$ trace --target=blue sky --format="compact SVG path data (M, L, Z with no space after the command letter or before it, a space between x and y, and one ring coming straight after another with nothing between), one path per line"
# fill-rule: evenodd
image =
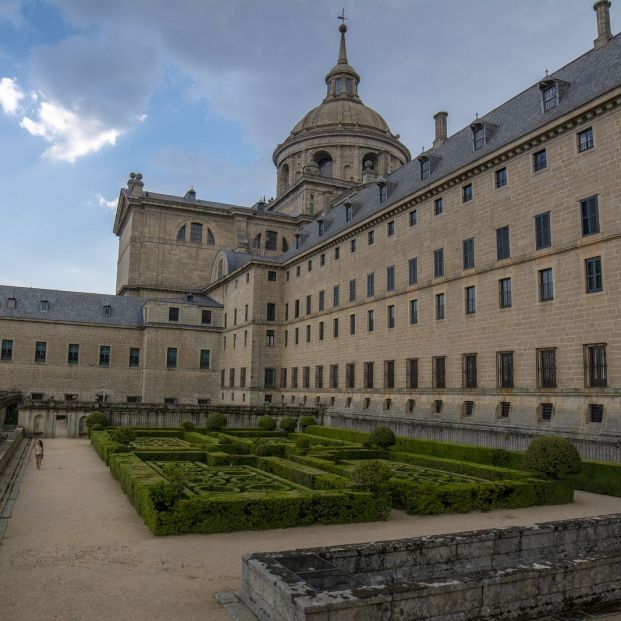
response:
M118 193L131 170L143 172L146 190L182 195L193 184L200 198L246 205L275 192L275 172L270 157L274 148L309 109L320 103L324 93L324 75L336 61L338 46L337 18L344 0L89 0L0 0L0 284L113 293L118 239L111 232ZM493 108L591 48L597 24L590 0L349 0L348 59L361 76L360 94L364 102L381 113L414 155L433 141L433 113L448 110L451 134ZM621 23L621 1L614 0L611 14L614 33Z

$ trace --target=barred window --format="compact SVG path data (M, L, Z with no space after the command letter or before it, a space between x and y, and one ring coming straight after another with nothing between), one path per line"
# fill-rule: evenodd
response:
M395 327L395 306L393 305L389 305L387 309L387 327L390 329Z
M495 171L495 185L497 189L503 187L507 185L507 167L502 168Z
M168 347L167 350L166 364L167 368L177 368L177 348Z
M414 325L418 323L418 308L417 299L413 299L415 300L410 300L409 305L409 321L410 325Z
M320 312L325 310L325 290L321 290L320 292L319 290L318 305L318 309Z
M334 389L338 388L338 365L330 365L330 388Z
M584 151L592 149L594 145L593 134L592 128L589 128L582 131L577 134L578 140L578 148L579 152L584 152Z
M374 310L372 309L367 311L367 331L369 332L373 332L374 330Z
M543 150L538 151L533 154L533 168L535 172L545 169L547 166L547 158L546 149L541 149Z
M395 386L395 360L384 361L384 389L393 389Z
M283 388L287 388L287 368L281 368L280 373L280 387ZM240 378L240 385L241 383L241 376ZM241 369L244 370L245 372L245 369Z
M310 386L310 367L308 366L304 366L302 375L303 377L303 388L308 389Z
M435 249L434 252L434 277L437 278L444 276L444 258L443 249Z
M557 106L559 102L558 89L558 84L552 84L542 90L543 105L544 111L548 111Z
M110 346L104 346L100 346L99 361L99 366L110 366L110 360L111 350Z
M418 359L414 358L415 359L407 359L406 364L406 385L408 389L418 389Z
M553 300L554 296L553 289L553 275L552 268L546 268L548 269L539 270L539 298L541 302L549 301Z
M191 223L190 232L190 239L191 243L195 243L199 244L202 243L202 237L203 225L199 223Z
M512 305L511 280L511 278L505 278L499 280L499 304L500 308L510 308Z
M346 389L355 389L355 363L348 363L346 366Z
M374 273L371 273L367 274L367 297L373 297L374 295Z
M475 267L475 259L474 238L470 238L463 241L463 270L472 269Z
M497 260L501 260L510 258L510 241L509 226L504 226L496 229L497 253Z
M333 287L333 306L335 307L339 306L339 286L337 285Z
M435 301L436 319L441 320L445 319L445 293L440 293L435 295Z
M69 344L68 349L68 364L79 364L79 351L80 347L79 344Z
M355 335L356 333L356 315L351 313L349 317L350 321L350 335Z
M46 362L47 342L36 342L35 347L35 353L34 362Z
M590 258L585 260L586 278L586 290L587 294L603 291L603 284L602 267L601 256Z
M580 203L582 230L582 235L586 236L598 233L600 232L599 216L598 209L598 195L581 200Z
M319 389L323 388L323 371L324 367L321 365L315 367L315 388Z
M434 200L434 215L439 215L443 213L444 209L443 197L439 197Z
M140 363L140 349L131 347L129 351L129 367L139 367Z
M408 261L408 284L413 285L417 283L417 258L410 258Z
M499 388L514 388L514 375L513 356L513 352L497 352L497 384Z
M395 265L387 267L386 288L387 291L393 291L395 288Z
M0 360L5 361L11 361L13 354L13 344L14 344L13 340L3 339L1 349L0 356Z
M446 357L443 356L439 357L434 357L432 361L432 384L433 388L440 389L446 388Z
M603 387L607 387L607 372L606 349L606 344L590 344L584 346L585 376L585 386L593 388Z
M470 389L477 388L477 354L464 354L462 358L463 370L463 386Z
M462 201L463 203L471 201L473 198L473 187L471 183L462 187Z
M556 373L556 349L553 348L537 349L537 366L538 386L541 388L556 388L557 384Z
M374 362L364 362L364 389L372 389L374 386Z
M275 382L276 370L273 368L264 368L264 388L275 388Z
M356 279L351 279L349 282L349 301L352 302L356 300Z
M476 314L476 297L475 286L470 286L465 288L465 314Z

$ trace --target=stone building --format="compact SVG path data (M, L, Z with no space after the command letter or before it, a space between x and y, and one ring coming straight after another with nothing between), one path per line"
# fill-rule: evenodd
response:
M3 287L0 291L0 390L18 390L28 396L126 401L228 404L324 405L329 416L389 417L470 429L548 431L616 441L621 430L621 252L618 207L621 202L621 37L610 34L609 0L595 2L598 32L593 49L450 136L446 111L436 113L434 146L414 159L379 114L362 104L358 94L359 76L347 62L345 26L341 26L338 64L326 75L327 97L301 120L273 153L277 174L277 197L249 208L200 200L192 189L181 198L146 191L141 176L133 174L120 194L114 231L120 237L116 297ZM113 349L108 368L100 368L103 346ZM131 366L130 349L140 349L138 366ZM71 345L80 347L79 363L71 362Z

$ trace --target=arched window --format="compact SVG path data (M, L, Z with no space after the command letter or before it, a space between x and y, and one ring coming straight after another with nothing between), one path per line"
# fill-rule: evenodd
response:
M208 227L207 232L207 244L209 245L213 245L215 244L215 240L213 235L210 229Z
M190 242L198 244L202 243L202 237L203 225L199 223L191 223L190 236Z
M277 233L273 231L266 231L265 246L265 250L276 251L277 249Z
M178 240L176 241L185 241L186 230L186 226L184 224L178 231L176 239Z
M281 169L281 181L283 189L288 189L289 185L289 168L288 164L284 164Z
M253 246L255 248L260 248L261 246L261 233L257 234L255 238L254 237Z
M287 241L283 235L282 240L282 251L284 252L288 251L289 247L289 245Z
M218 263L217 274L217 278L220 279L222 278L224 274L224 270L223 259L219 259Z
M319 173L321 177L332 177L333 168L333 164L332 159L329 153L323 151L315 154L314 160L319 168Z
M366 153L363 158L363 170L369 170L378 171L378 164L377 155L373 153Z

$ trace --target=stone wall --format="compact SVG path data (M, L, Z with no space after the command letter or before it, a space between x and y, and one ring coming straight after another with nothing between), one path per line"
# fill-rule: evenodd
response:
M2 474L11 459L17 448L20 444L23 437L23 428L19 427L3 432L2 430L2 426L0 426L0 474ZM6 437L2 440L2 436L6 433Z

